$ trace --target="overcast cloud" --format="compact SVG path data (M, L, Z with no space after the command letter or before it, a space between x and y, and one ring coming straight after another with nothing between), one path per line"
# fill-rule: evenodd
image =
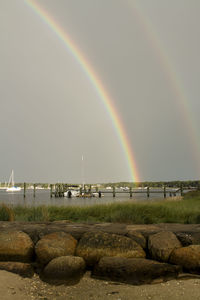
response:
M199 36L200 20L199 16L200 4L198 0L84 0L42 0L42 6L70 36L74 42L93 67L113 101L125 127L134 155L141 181L152 180L199 179L200 172L199 153L200 128L199 119L200 103L199 99L200 89L200 41ZM0 101L1 105L0 132L1 143L0 152L0 181L8 180L11 170L15 170L16 181L71 182L82 182L81 159L84 155L84 180L88 182L131 181L130 173L124 153L110 117L90 81L78 63L52 30L21 0L0 0ZM183 96L177 92L176 83L179 82ZM186 114L183 101L186 101Z

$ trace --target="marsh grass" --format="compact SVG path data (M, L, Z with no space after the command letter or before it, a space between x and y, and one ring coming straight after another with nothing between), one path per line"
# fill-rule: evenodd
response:
M12 208L4 206L0 209L0 220L10 221L14 219L17 221L46 221L69 220L75 222L114 222L132 224L141 224L164 223L183 223L187 224L196 223L200 223L200 192L190 192L183 197L183 199L177 198L172 200L168 199L157 202L134 203L130 201L123 203L106 204L83 207L74 207L70 206L66 207L48 206L31 207L13 206Z
M0 207L0 220L3 221L14 221L14 210L13 212L12 208L9 207L4 204L3 203Z

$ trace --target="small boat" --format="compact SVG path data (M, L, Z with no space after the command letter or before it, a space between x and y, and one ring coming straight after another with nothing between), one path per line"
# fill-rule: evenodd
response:
M8 192L12 192L21 191L21 187L16 187L14 183L14 171L12 170L9 180L7 189L5 190Z
M73 190L69 190L65 192L64 193L64 197L69 197L67 198L75 197L79 197L80 193L80 191L79 190L75 190L71 189Z

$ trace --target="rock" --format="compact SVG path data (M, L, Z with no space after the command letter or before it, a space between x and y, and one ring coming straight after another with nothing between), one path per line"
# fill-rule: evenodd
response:
M182 233L177 233L176 235L180 242L181 242L182 246L188 246L192 244L193 244L193 242L191 234L185 233L180 232Z
M1 232L0 233L0 261L13 261L28 262L32 259L34 251L34 245L30 237L25 233L21 231L3 231Z
M193 244L194 245L199 245L200 243L200 233L198 232L193 232L191 233L177 233L176 235L181 242L182 245L184 246L188 246Z
M77 243L77 241L69 234L62 232L55 232L50 234L49 234L42 237L37 243L35 247L35 251L39 261L42 264L46 264L54 258L62 256L72 255L74 254Z
M190 245L190 246L179 248L174 250L171 254L170 259L170 263L182 266L185 270L193 272L200 272L200 245Z
M130 257L144 258L146 254L145 253L141 246L131 239L130 238L119 235L102 232L89 232L84 234L80 240L76 249L76 255L84 258L87 264L87 265L91 266L98 262L101 257L106 256Z
M119 281L123 283L136 284L136 285L141 284L155 282L155 280L165 281L173 278L177 278L178 274L181 270L180 266L176 266L165 263L161 263L151 260L140 258L135 258L113 257L104 257L100 259L99 264L96 264L91 276L109 280Z
M127 236L136 242L144 249L146 248L146 239L140 232L134 231L129 231L127 234Z
M163 231L158 233L157 233L150 236L148 242L148 247L151 258L160 261L167 262L172 251L176 248L182 247L181 243L180 242L177 238L175 234L171 232L167 231Z
M32 277L34 275L34 271L32 266L31 265L27 263L15 262L0 262L0 270L4 270L10 272L18 274L23 277Z
M41 279L47 282L57 284L73 284L78 283L80 279L83 275L85 270L85 263L83 259L84 258L72 256L61 256L63 257L59 257L52 259L44 269L41 275Z

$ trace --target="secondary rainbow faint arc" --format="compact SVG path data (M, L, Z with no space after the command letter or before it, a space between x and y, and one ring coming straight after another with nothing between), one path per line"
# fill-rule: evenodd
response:
M141 27L143 32L146 36L150 42L151 47L153 48L156 54L165 73L169 83L170 83L176 97L177 102L179 102L179 108L182 112L182 117L185 124L185 128L188 132L191 142L191 147L193 148L193 152L195 156L197 164L197 170L200 175L200 163L199 156L200 150L199 135L193 121L193 115L189 105L189 99L187 99L186 92L183 84L178 73L173 64L171 59L168 54L165 47L163 46L159 37L150 19L145 15L140 6L138 1L133 1L129 0L128 2L133 9L132 10L133 13Z
M138 171L137 170L132 148L131 148L126 132L115 107L107 92L105 90L100 80L91 66L77 47L71 39L69 35L64 31L48 12L43 9L39 4L33 1L29 0L24 0L25 3L46 23L67 47L81 66L87 75L92 84L95 88L100 98L103 102L109 114L113 124L116 130L124 152L125 154L130 171L131 179L134 182L139 181Z

